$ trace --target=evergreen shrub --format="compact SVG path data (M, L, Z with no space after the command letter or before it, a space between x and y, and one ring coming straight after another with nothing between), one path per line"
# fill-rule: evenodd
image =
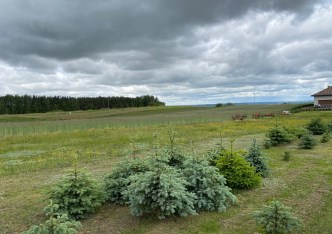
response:
M288 132L284 127L280 126L276 126L269 130L269 131L267 134L267 138L269 139L271 146L275 146L287 143L289 143L294 139L294 135Z
M100 207L103 202L105 198L104 190L101 184L88 173L84 170L80 169L75 168L75 169L69 171L62 179L58 184L49 191L50 199L52 199L54 203L59 205L59 213L63 213L68 214L70 218L79 219L84 218L87 213L95 212L96 208Z
M332 133L332 122L331 122L327 124L326 129L328 132Z
M188 183L178 171L178 170L167 165L157 164L156 166L152 166L152 170L134 175L129 177L130 183L126 190L122 193L129 201L131 212L134 216L155 215L162 219L169 216L184 216L197 214L194 207L194 202L196 199L196 195L186 190Z
M300 139L300 141L298 145L300 149L313 149L314 147L317 143L313 136L311 134L307 134L303 136Z
M329 142L330 138L330 133L329 132L325 132L322 136L321 141L321 143L325 143Z
M289 161L291 157L292 156L290 151L285 151L282 156L283 156L283 160L285 161Z
M204 159L200 159L193 157L189 157L184 163L184 169L182 170L183 176L187 181L188 183L187 187L188 191L194 193L196 196L194 202L194 204L196 211L204 210L205 211L213 211L215 210L220 212L225 211L230 204L234 204L237 200L235 196L231 193L231 189L226 186L226 179L219 173L217 168L213 166L210 166L208 161Z
M302 136L307 134L311 132L306 128L304 127L298 127L296 128L285 128L285 129L288 133L297 137L298 139L302 137Z
M258 144L256 144L256 140L254 139L252 144L248 152L245 156L245 158L250 164L252 166L256 168L256 173L260 174L263 177L267 177L269 173L269 170L265 159Z
M222 157L216 162L216 166L221 174L226 178L227 186L237 189L247 189L259 186L261 183L261 178L255 171L257 170L251 166L239 152L229 152L229 156Z
M221 157L225 156L226 153L227 155L227 150L223 147L220 145L219 145L216 147L208 150L204 156L209 163L210 165L214 166L216 165L216 161Z
M37 225L32 226L29 230L22 233L23 234L76 234L78 229L80 229L82 226L80 222L72 220L69 219L67 214L60 214L57 212L59 208L59 204L53 204L52 199L50 203L47 207L45 207L44 211L49 219L44 223L37 226Z
M185 162L186 157L179 146L175 144L175 136L176 134L174 130L172 129L168 129L169 141L169 145L165 146L162 150L162 157L161 157L165 162L167 164L170 166L178 168L182 168L183 166L184 160Z
M284 205L278 201L272 201L268 206L264 206L260 211L255 211L253 214L254 218L259 226L261 226L266 233L276 234L289 233L294 230L301 228L301 223L299 219L293 216L291 212L291 208Z
M321 135L325 132L326 128L326 126L325 126L320 118L316 118L314 119L313 119L308 123L307 128L313 135Z
M106 199L116 204L121 205L128 205L129 200L124 197L123 193L127 188L130 183L129 176L148 171L149 169L149 165L147 161L136 158L132 160L126 160L118 164L116 168L108 175L105 178L105 185Z

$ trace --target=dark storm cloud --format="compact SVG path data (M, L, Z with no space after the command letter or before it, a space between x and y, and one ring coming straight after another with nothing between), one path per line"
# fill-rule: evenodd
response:
M261 92L262 96L266 94L283 96L285 90L302 87L301 92L308 92L312 87L306 82L314 78L319 81L317 87L328 84L331 80L331 71L332 33L329 25L332 19L332 5L330 1L295 0L252 0L141 0L49 1L42 0L10 1L0 0L0 71L1 93L35 93L52 94L60 90L63 94L80 95L123 95L158 94L174 103L190 99L199 93L203 102L229 95L251 95L250 92Z
M178 36L189 36L192 26L212 24L227 19L231 19L241 15L252 9L264 9L287 10L302 13L308 11L311 1L307 0L289 1L268 1L264 0L256 1L230 1L210 0L206 1L196 0L182 0L144 1L140 0L122 1L104 1L100 0L94 1L41 1L32 0L28 1L1 1L1 35L0 48L5 58L17 55L36 55L47 58L66 59L76 59L108 51L139 49L139 50L148 49L151 43L165 46L170 48Z

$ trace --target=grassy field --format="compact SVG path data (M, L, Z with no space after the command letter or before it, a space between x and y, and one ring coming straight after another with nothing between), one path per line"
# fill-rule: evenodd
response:
M76 157L78 158L79 166L87 168L100 180L111 171L114 165L125 158L130 153L132 137L136 138L136 147L140 156L144 157L152 152L153 134L157 132L160 145L167 144L167 129L171 126L177 133L177 142L184 148L192 148L201 155L218 142L220 132L226 144L230 138L235 138L235 149L248 149L254 137L261 145L267 131L277 122L283 125L294 128L306 125L313 117L321 117L325 123L332 121L332 112L303 112L291 115L256 120L249 118L243 121L232 121L231 116L238 113L244 113L250 116L255 112L266 113L279 113L290 108L294 105L285 104L280 105L233 106L218 108L188 107L160 107L74 112L60 112L9 116L4 114L0 118L0 233L18 233L44 221L43 207L47 204L45 192L58 181L67 169L71 168ZM296 141L288 145L264 150L271 168L271 175L263 181L263 185L259 189L235 192L240 203L223 213L209 212L185 218L173 218L161 220L151 218L143 219L132 217L128 208L107 204L82 222L83 228L79 233L253 233L258 230L251 216L252 211L259 209L268 202L276 199L293 208L294 213L303 220L303 228L300 233L332 233L332 141L324 144L320 143L314 150L298 150ZM290 150L293 156L289 162L282 161L282 154Z

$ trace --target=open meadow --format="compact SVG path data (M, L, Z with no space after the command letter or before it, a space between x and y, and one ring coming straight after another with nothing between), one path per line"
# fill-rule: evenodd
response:
M152 107L69 112L53 112L41 114L11 115L0 115L0 233L19 233L26 230L31 226L44 222L46 218L42 210L48 202L46 193L77 160L79 167L85 168L101 181L110 173L116 164L127 157L132 157L133 148L137 156L144 157L154 153L154 136L157 135L160 146L168 144L167 130L171 127L176 133L176 143L190 153L201 155L218 144L221 136L225 145L229 145L229 139L235 139L234 148L248 150L253 139L257 139L272 171L259 188L248 190L233 191L240 203L231 207L224 212L203 212L194 216L161 219L155 218L138 218L131 215L129 208L107 203L80 223L84 226L78 233L235 233L254 233L260 231L252 217L252 213L273 200L278 200L291 207L295 215L303 221L303 227L299 233L332 233L332 140L327 143L320 143L320 136L315 136L318 143L313 150L298 149L296 140L289 144L266 149L262 146L268 130L276 124L295 129L306 125L312 119L318 117L326 124L332 122L332 111L322 111L301 112L289 115L279 115L282 111L291 109L296 104L282 104L278 105L252 105L230 106L218 108L202 107ZM254 119L250 118L255 112L264 113L275 113L277 117ZM233 121L231 117L236 114L245 114L249 117L242 121ZM282 156L285 151L290 151L292 155L290 161L283 161Z

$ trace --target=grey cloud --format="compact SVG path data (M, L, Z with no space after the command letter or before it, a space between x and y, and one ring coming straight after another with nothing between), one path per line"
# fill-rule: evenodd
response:
M147 93L158 95L174 102L185 102L198 99L210 101L229 95L250 96L252 92L262 95L284 95L285 90L294 89L302 86L301 93L331 83L332 47L330 24L332 20L332 6L330 2L321 0L314 1L306 0L291 1L285 0L256 0L252 1L240 0L140 0L52 1L32 0L22 1L14 0L10 2L0 0L0 73L0 79L3 85L2 92L53 94L57 92L72 95L139 95ZM314 88L306 83L309 79L318 80Z

